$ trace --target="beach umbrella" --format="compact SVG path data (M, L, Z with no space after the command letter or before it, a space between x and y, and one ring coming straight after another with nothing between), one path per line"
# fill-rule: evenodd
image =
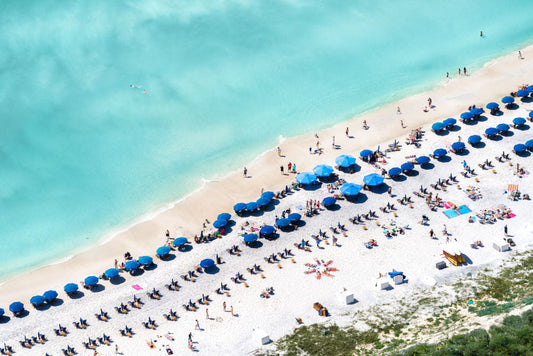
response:
M124 269L129 270L137 270L135 269L139 268L140 264L138 261L132 260L125 263Z
M86 286L93 286L97 284L99 280L99 278L95 276L90 276L85 278L84 282ZM132 262L136 262L134 261L130 261L127 263Z
M44 293L43 292L43 296L46 302L52 302L58 297L58 293L56 291L52 290L49 290Z
M42 305L45 301L45 298L43 296L37 295L35 296L34 296L30 299L30 303L35 307Z
M312 173L308 172L302 172L296 176L296 179L298 183L303 184L305 185L310 184L316 181L316 175Z
M274 227L269 225L264 225L260 230L260 235L270 235L274 233L275 229Z
M526 123L526 119L522 117L517 117L513 119L513 124L519 126L524 125Z
M276 195L272 192L270 191L266 191L268 192L265 192L261 194L261 198L264 198L270 200L274 198L275 196Z
M506 96L500 101L505 104L509 104L514 102L514 98L510 96Z
M200 262L200 266L205 269L208 269L214 266L215 264L215 262L211 259L205 259Z
M533 139L529 140L525 143L525 144L527 148L532 149L533 147Z
M338 166L340 167L344 167L345 168L354 165L357 159L350 155L341 155L337 157L335 161Z
M498 133L498 129L494 128L490 127L492 128L488 128L485 130L485 134L488 136L492 136L497 134Z
M225 220L217 220L213 223L213 227L218 228L216 229L221 228L222 228L227 225L227 221Z
M323 199L322 203L325 207L329 207L333 206L336 202L336 200L335 198L330 196Z
M373 151L367 149L360 151L360 156L364 158L371 156L373 153Z
M402 172L403 171L410 171L414 169L414 164L410 162L406 162L401 165Z
M187 238L183 237L179 237L179 238L174 239L173 244L178 247L181 246L185 245L188 241Z
M444 124L440 122L437 122L432 125L432 130L435 131L439 131L443 129L445 125Z
M471 112L464 112L460 115L461 119L467 120L472 119L473 115Z
M139 263L144 266L148 266L152 264L153 262L153 258L149 256L141 256L138 260Z
M245 243L249 243L257 241L258 237L256 234L248 234L244 236L244 241Z
M330 167L332 166L321 164L323 165L316 165L318 166L314 167L313 172L316 176L321 177L329 177L333 171L333 167Z
M533 92L533 85L531 85L527 87L527 89L529 92Z
M499 108L499 104L498 104L494 102L491 102L486 105L487 110L488 109L491 110L495 110Z
M528 96L530 92L526 89L520 89L522 90L518 90L516 94L519 97L526 97Z
M388 173L391 177L400 175L402 171L401 169L397 167L392 167L394 168L389 169Z
M446 156L447 152L445 149L441 148L434 150L433 155L438 158L441 157Z
M302 216L300 215L302 214L296 213L293 213L289 214L287 218L292 222L296 222L300 221Z
M70 294L76 292L78 289L78 285L74 283L69 283L64 286L64 291L68 294Z
M503 123L496 125L496 129L501 132L505 132L509 130L510 128L510 126L504 123Z
M169 254L171 250L172 249L168 246L160 246L156 251L156 255L159 256L164 256Z
M230 220L231 216L231 214L227 213L222 213L218 215L217 220L226 220L226 221Z
M427 156L420 156L416 158L416 162L419 164L423 165L428 163L430 162L430 158Z
M276 225L281 228L286 227L290 225L290 220L286 218L281 218L276 221Z
M381 175L374 173L367 175L363 178L363 181L366 185L371 186L377 186L383 183L384 182L384 178Z
M246 205L246 209L249 211L254 211L258 209L258 204L255 202L250 202Z
M470 112L472 115L477 116L478 116L484 113L483 109L481 108L473 108Z
M265 198L267 197L263 197L259 198L256 202L258 206L262 207L267 206L270 202L272 200Z
M3 308L0 308L0 320L2 318L5 312Z
M453 146L451 146L454 151L460 151L464 149L465 148L465 144L462 142L456 142L451 145Z
M246 204L242 203L237 203L233 208L235 212L239 212L245 210L246 208Z
M530 111L528 115L530 117L528 118L533 118L533 111Z
M446 126L452 126L456 124L457 120L454 118L448 118L443 121L443 124Z
M11 304L10 303L9 310L13 313L19 313L23 311L24 309L24 307L23 303L19 302L15 302Z
M477 144L481 142L481 137L478 135L471 135L468 139L468 143L469 143L473 145Z
M360 185L352 183L344 183L340 188L341 193L346 196L354 196L358 194L361 190L362 189Z
M518 153L526 151L527 149L526 145L522 144L516 144L513 149L516 153Z
M113 278L119 275L119 273L118 269L114 268L108 268L104 273L104 275L108 278Z

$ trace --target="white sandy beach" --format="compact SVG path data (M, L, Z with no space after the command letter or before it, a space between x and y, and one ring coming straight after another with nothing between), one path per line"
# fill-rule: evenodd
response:
M90 274L99 275L127 250L134 256L151 255L165 242L164 232L168 227L173 237L192 236L198 233L205 218L212 222L220 212L231 212L234 203L254 201L259 197L261 189L277 191L294 180L294 174L281 176L279 165L295 162L299 171L311 171L316 164L334 164L335 157L342 154L357 155L362 148L384 148L397 137L402 144L402 150L388 154L385 169L401 165L409 155L427 155L456 141L460 135L463 140L499 123L511 123L514 117L527 117L533 103L520 103L517 110L503 109L503 116L484 115L487 119L474 125L457 124L461 130L440 137L430 131L431 123L450 117L456 118L472 104L481 107L491 101L498 101L521 84L533 82L533 45L522 51L525 59L520 61L514 53L494 61L469 76L456 76L432 91L413 96L318 133L323 155L310 155L308 149L317 145L313 133L286 140L281 146L284 157L280 158L273 149L247 166L251 178L243 178L240 171L210 184L151 220L137 224L105 244L78 255L68 261L16 277L0 286L0 304L11 318L4 321L0 340L21 351L18 340L42 332L51 340L20 354L57 354L69 344L81 355L92 355L93 351L83 350L81 341L107 333L116 343L97 348L100 354L112 354L116 344L125 355L148 354L167 354L161 345L169 345L177 355L187 352L187 336L191 331L199 354L246 354L259 347L251 331L255 328L264 330L274 341L296 327L295 318L300 317L306 324L331 320L342 324L349 321L351 312L445 280L459 271L472 270L501 259L503 255L492 248L493 240L501 241L506 223L517 245L516 250L526 249L533 241L528 213L530 201L511 201L503 194L509 184L518 184L522 193L533 193L530 173L519 179L514 173L517 164L531 172L531 156L520 157L510 152L516 143L523 143L531 138L531 128L525 130L511 129L512 134L496 142L483 138L484 148L473 148L468 145L469 155L459 156L451 153L449 162L432 161L434 168L428 169L416 168L419 174L400 182L385 179L396 197L363 190L366 201L353 203L341 199L337 211L324 210L312 218L304 217L305 225L293 232L283 233L274 241L262 240L261 248L249 248L241 244L240 226L246 220L255 225L274 223L275 217L288 208L295 211L309 199L321 199L330 195L324 185L316 191L299 190L279 201L274 210L255 216L243 218L232 216L235 224L229 234L208 244L194 244L190 252L175 252L176 258L169 262L157 261L157 268L136 277L125 275L126 281L117 285L102 280L103 291L95 293L84 290L84 298L72 300L61 291L66 283L79 281ZM431 213L422 199L412 195L422 185L457 205L467 205L473 213L502 204L513 210L515 217L492 224L468 223L468 214L449 219L441 210ZM435 263L444 260L441 251L449 245L442 233L443 223L470 262L467 266L435 270ZM213 258L217 253L225 260L216 274L201 274L195 284L178 278L205 258ZM62 304L37 312L29 305L29 297L49 289L59 290ZM375 288L377 275L394 270L405 272L408 282L384 292ZM320 231L328 230L330 244L318 249L312 244L311 253L298 250L292 245ZM337 271L319 280L306 272L305 263L314 263L315 258L331 262ZM190 299L195 300L208 293L213 301L208 306L211 319L206 321L205 305L196 312L187 312L181 306ZM146 303L141 310L133 310L127 315L118 315L112 307L132 299L135 292ZM361 170L353 174L337 173L348 182L360 184L364 175L380 171L358 159ZM387 240L376 222L389 225L392 219L400 226L410 226L406 233ZM404 137L413 129L420 126L425 130L420 149L404 144ZM369 210L377 210L379 217L364 226L351 224L347 219ZM15 318L6 309L14 300L21 300L30 312L25 318ZM295 257L280 261L280 265L265 263L263 257L291 248ZM460 181L443 192L428 187L451 173ZM339 236L339 246L332 246L329 228L339 222L347 227L347 236ZM463 159L476 170L478 181L460 175ZM353 293L358 302L352 305L342 304L339 294L344 288ZM463 191L469 186L478 187L484 198L472 202ZM130 339L120 337L117 330L126 324L134 329L136 335ZM164 297L160 301L149 300L144 292L155 287L161 291ZM319 317L313 307L315 301L329 308L330 318ZM165 321L161 315L171 308L178 311L180 318L175 322ZM90 326L85 330L76 330L71 323L81 317L88 318ZM144 329L140 323L149 317L156 320L160 327L154 331ZM102 308L113 317L108 323L97 321L93 315ZM54 336L53 330L59 322L71 332L66 338ZM413 208L399 205L395 200L405 194L413 196ZM225 282L231 288L229 297L216 295L213 290ZM398 217L378 211L388 202L395 203ZM246 272L254 263L263 266L265 278ZM173 278L183 287L177 292L168 291L163 286ZM242 256L231 256L224 251L235 243L241 246ZM249 287L231 282L230 277L243 272ZM513 164L496 162L494 158L503 151L509 153ZM259 298L260 291L272 286L276 292L268 299ZM477 167L486 159L491 160L497 173ZM233 306L237 316L222 311L222 301ZM367 250L362 243L375 238L379 246ZM430 227L417 224L423 213L430 218ZM481 240L486 247L473 250L469 245L475 240ZM435 107L426 113L422 111L430 96ZM150 339L156 340L157 349L150 350L145 342ZM430 239L427 232L433 227L438 239ZM365 119L370 127L367 132L360 126ZM135 283L145 288L137 293L132 287ZM354 138L347 138L344 133L347 126ZM331 148L333 135L340 149ZM203 331L194 331L196 318ZM158 336L171 333L175 341ZM402 113L396 114L396 106L400 106ZM400 128L400 119L408 127Z

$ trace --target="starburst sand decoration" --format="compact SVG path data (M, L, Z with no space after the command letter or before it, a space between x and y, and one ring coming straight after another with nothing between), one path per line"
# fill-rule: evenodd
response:
M324 262L324 260L319 260L315 257L315 262L314 264L310 263L306 263L305 265L309 269L303 273L308 274L315 274L317 279L321 279L322 276L333 277L335 276L330 273L338 271L338 269L330 265L334 262L331 260L327 262Z

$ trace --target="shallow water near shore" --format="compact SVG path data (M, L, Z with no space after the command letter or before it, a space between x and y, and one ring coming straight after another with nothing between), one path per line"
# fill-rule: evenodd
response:
M65 256L81 246L93 244L107 232L184 195L202 184L202 178L213 179L238 168L277 143L280 135L287 137L323 128L380 105L436 85L447 71L454 76L459 66L473 70L489 60L519 48L533 40L532 1L486 1L433 3L425 1L390 2L336 1L310 3L293 0L265 2L241 1L184 2L70 2L59 5L55 2L4 1L0 6L0 145L0 250L10 251L0 262L0 279L21 270L35 267Z

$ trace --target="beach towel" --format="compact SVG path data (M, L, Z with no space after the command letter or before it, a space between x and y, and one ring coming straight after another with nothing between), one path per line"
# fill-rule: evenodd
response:
M453 209L449 209L442 212L449 218L453 218L459 216L459 214L455 211Z
M507 189L509 192L518 191L518 184L508 184L508 188Z
M467 214L472 211L465 205L460 206L457 210L458 210L460 214Z
M517 215L513 213L509 213L509 218L512 218L516 216Z
M143 288L137 284L136 285L132 285L132 288L136 290L142 290Z

